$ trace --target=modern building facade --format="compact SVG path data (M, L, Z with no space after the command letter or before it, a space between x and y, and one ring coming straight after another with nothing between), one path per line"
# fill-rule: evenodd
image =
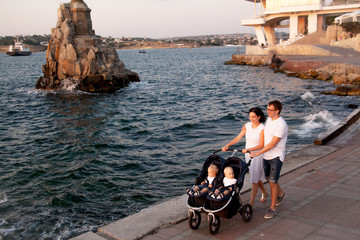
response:
M289 28L289 39L297 38L300 35L306 35L321 30L326 30L326 26L332 24L335 18L346 13L350 13L360 9L360 0L245 0L254 3L254 17L252 18L242 20L240 25L254 27L260 45L276 45L277 41L275 30L277 28Z

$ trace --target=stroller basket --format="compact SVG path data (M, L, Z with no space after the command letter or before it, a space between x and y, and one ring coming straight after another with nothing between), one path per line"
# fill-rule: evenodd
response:
M236 197L236 193L234 192L233 191L233 196L227 199L219 201L208 201L205 203L204 210L207 212L211 212L215 214L220 217L224 218L229 219L236 215L241 205L238 197Z
M195 197L189 196L188 198L187 205L190 207L195 208L199 208L203 207L206 201L207 200L206 195L204 196Z

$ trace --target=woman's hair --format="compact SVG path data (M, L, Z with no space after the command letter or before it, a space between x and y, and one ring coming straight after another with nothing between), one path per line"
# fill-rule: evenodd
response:
M252 111L253 112L259 117L260 117L259 122L261 123L265 123L266 119L266 118L263 112L260 108L256 107L253 108L252 107L249 111L249 115Z

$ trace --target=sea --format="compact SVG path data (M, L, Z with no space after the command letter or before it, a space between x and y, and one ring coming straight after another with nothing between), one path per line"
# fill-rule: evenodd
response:
M207 157L233 139L248 120L248 109L257 106L265 111L268 101L277 99L283 103L282 115L290 126L287 147L288 153L312 144L317 136L333 127L347 117L360 102L360 98L323 95L322 91L331 91L336 88L331 82L301 79L274 72L268 67L224 65L236 53L244 53L245 47L231 47L221 47L147 50L140 54L138 50L117 50L119 56L128 69L139 73L142 82L134 83L112 94L91 94L74 90L70 85L60 91L44 91L34 89L37 78L42 76L42 66L46 61L46 52L34 53L27 57L10 57L5 54L0 55L0 239L68 239L138 212L143 209L184 194L186 188L192 184ZM234 147L244 148L244 140ZM228 153L219 153L226 158Z

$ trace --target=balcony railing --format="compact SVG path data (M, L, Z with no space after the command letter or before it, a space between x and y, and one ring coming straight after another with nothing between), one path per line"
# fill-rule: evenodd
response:
M309 10L314 9L319 10L325 7L335 7L352 5L356 4L360 4L360 0L319 0L318 4L313 5L309 4L304 4L304 1L297 1L290 0L286 1L281 1L281 5L276 6L272 5L270 1L268 3L268 8L264 8L262 2L262 1L256 3L255 6L254 13L254 17L262 17L267 14L275 12L285 12L289 9L294 8L298 9L298 11L305 10Z

